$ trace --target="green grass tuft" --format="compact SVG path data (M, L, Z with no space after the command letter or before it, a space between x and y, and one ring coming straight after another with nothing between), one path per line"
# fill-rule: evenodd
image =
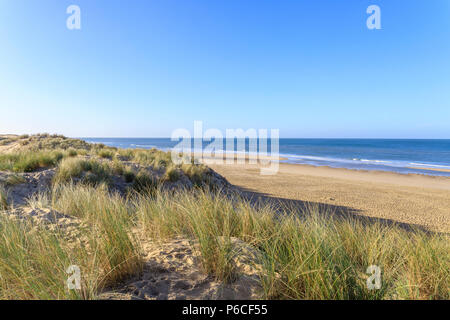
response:
M22 152L6 154L0 154L0 170L8 171L21 172L31 172L41 168L49 167L54 166L64 157L64 153L57 151L44 151L34 152L29 151L25 152Z
M208 184L208 177L207 173L209 169L207 166L200 164L183 164L181 167L183 171L189 178L194 185L200 187L204 186Z
M114 151L109 149L104 148L102 149L97 150L97 155L102 158L108 159L112 159L114 157L115 153Z
M124 178L126 183L132 183L135 179L136 175L135 174L131 169L127 168L123 173Z
M8 199L8 193L5 187L1 183L0 186L0 211L2 210L6 210L9 208Z
M26 183L26 179L23 177L17 174L13 174L11 175L10 175L6 178L5 183L8 186L12 186L20 184Z
M178 168L173 166L170 166L166 171L165 177L171 182L175 182L179 180L181 176Z
M155 193L159 185L158 180L154 177L150 175L147 171L141 169L135 177L133 183L133 189L139 193L143 193L146 194L151 195Z
M79 179L84 183L95 185L102 183L109 183L111 176L111 169L106 163L102 163L98 161L94 160L88 160L76 158L66 158L61 162L59 166L56 174L54 178L54 184L62 183L71 181L75 178Z

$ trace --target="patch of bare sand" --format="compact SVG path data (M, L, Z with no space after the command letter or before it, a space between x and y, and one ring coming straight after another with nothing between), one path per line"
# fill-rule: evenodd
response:
M18 151L21 149L21 145L20 145L19 141L13 141L9 143L4 145L0 145L0 153L10 153ZM0 136L0 138L9 138L14 136L10 136L4 135L2 136Z
M47 191L51 184L51 181L56 171L54 168L49 169L42 169L38 171L29 173L16 173L6 172L0 171L0 183L6 184L9 177L14 176L18 176L21 180L20 182L14 185L8 187L8 202L13 206L19 206L26 205L28 199L37 193Z
M255 197L276 201L288 202L294 205L316 204L351 215L365 216L384 221L390 221L423 227L428 230L450 233L450 178L419 175L405 175L387 172L373 171L361 171L302 165L286 164L281 163L277 174L269 176L260 175L259 166L250 164L210 165L213 169L223 176L230 182Z
M257 250L236 238L231 239L235 252L233 260L236 270L236 280L228 285L207 275L202 271L196 244L184 239L179 238L162 244L158 244L146 242L142 245L146 261L143 274L126 282L123 286L114 290L108 290L100 295L100 299L143 300L164 300L168 299L207 300L227 299L238 300L257 299L261 297L261 288L259 280L259 276L262 269L261 264Z
M84 246L89 248L89 241L83 234L82 229L86 228L86 225L77 218L69 215L64 214L52 209L46 208L19 207L7 210L0 211L0 215L16 221L28 222L32 224L31 232L41 232L42 228L51 232L67 240L67 244L71 247Z

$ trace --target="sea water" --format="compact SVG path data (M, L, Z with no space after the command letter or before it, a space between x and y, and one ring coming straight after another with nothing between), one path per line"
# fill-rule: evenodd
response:
M391 171L401 173L416 173L429 175L450 176L450 172L444 172L450 169L450 139L425 139L421 140L417 139L279 139L279 155L287 160L280 161L295 164L306 164L316 166L324 166L362 170L372 170ZM88 142L98 143L121 148L155 148L167 151L175 147L180 141L173 141L169 138L81 138ZM249 152L249 141L245 140L245 148L239 151L235 140L233 152ZM271 151L271 144L269 139L267 150ZM211 142L203 141L204 147ZM224 139L223 144L225 149L226 143ZM224 150L215 150L220 153Z

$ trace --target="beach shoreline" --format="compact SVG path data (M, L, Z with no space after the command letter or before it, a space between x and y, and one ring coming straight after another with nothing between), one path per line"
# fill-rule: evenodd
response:
M268 156L279 157L282 163L303 164L360 170L392 171L404 174L411 173L444 176L450 177L450 139L328 139L280 138L277 142L277 148L272 148L271 140L267 141L267 152L251 146L247 140L244 148L242 141L240 148L236 142L229 145L226 139L217 145L211 145L208 141L203 141L201 146L192 141L187 141L189 147L193 153L197 154L203 151L209 153L212 149L219 158L224 154L238 154L240 158L248 156L264 158ZM156 148L166 152L181 147L180 151L185 149L176 142L169 138L84 138L85 141L95 143L103 143L108 146L123 148Z
M278 155L280 156L256 154L251 156L247 153L217 153L216 155L208 156L203 155L195 151L192 155L201 161L205 159L207 164L209 160L211 164L218 163L226 164L225 160L232 159L236 161L240 160L242 162L248 163L250 158L258 162L277 161L279 164L295 166L300 166L316 168L327 168L341 170L347 170L359 172L379 172L404 176L423 176L450 179L450 176L446 175L430 174L430 171L437 173L448 173L450 170L438 168L418 167L413 166L409 167L405 167L406 169L423 170L423 172L411 172L405 173L391 170L358 168L336 167L325 165L318 165L289 162L289 158L284 155Z
M450 172L450 169L444 169L432 168L416 167L408 167L406 168L414 169L423 170L427 170L439 172Z

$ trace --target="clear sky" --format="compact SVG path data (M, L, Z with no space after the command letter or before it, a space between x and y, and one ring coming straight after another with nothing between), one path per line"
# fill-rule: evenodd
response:
M69 136L116 137L168 137L175 128L192 129L194 120L203 120L205 128L279 128L281 137L382 138L450 138L450 1L446 0L307 0L135 0L131 1L119 0L0 0L0 133L61 133ZM81 7L81 30L67 30L66 25L66 9L71 3ZM370 30L366 27L367 7L373 3L381 7L381 30Z

